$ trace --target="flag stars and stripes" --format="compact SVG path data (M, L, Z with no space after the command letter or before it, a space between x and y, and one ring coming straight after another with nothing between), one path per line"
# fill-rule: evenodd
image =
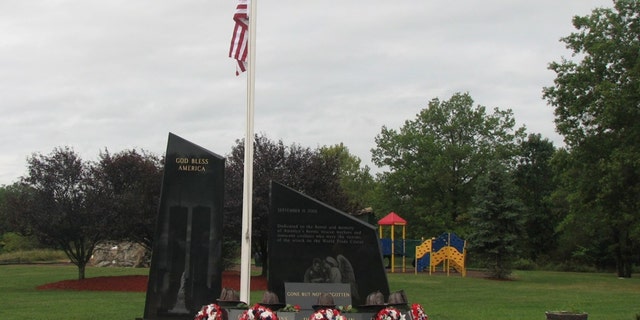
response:
M248 10L249 0L238 0L236 10L233 19L235 22L229 53L229 57L235 59L237 62L236 75L246 71L247 67L248 45L248 33L249 19Z

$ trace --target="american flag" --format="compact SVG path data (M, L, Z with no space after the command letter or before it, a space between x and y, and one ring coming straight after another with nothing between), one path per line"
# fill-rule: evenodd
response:
M230 47L229 56L237 61L236 75L246 71L247 58L248 52L248 26L249 22L248 13L248 8L249 0L237 0L237 5L235 13L233 17L235 24Z

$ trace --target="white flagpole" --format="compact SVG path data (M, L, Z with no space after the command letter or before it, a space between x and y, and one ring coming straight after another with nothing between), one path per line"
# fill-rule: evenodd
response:
M257 0L250 0L249 21L249 37L248 44L249 48L247 72L247 103L246 126L246 132L244 144L244 172L243 195L242 230L240 284L240 300L250 304L251 255L252 210L253 178L253 163L254 119L255 72L256 48L256 30Z

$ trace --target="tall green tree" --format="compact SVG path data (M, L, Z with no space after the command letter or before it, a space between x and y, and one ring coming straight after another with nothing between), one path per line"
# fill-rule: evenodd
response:
M5 233L10 231L10 228L7 222L6 207L6 199L5 201L7 191L7 187L5 185L1 185L3 186L0 186L0 236Z
M503 279L508 277L512 270L512 263L515 259L519 250L517 242L524 234L524 226L525 220L522 214L522 205L517 194L517 189L507 168L499 163L495 163L487 168L486 172L479 178L473 200L471 225L473 227L468 239L469 247L483 261L489 275L494 278Z
M593 230L598 230L599 236L606 235L609 241L609 248L615 258L618 277L630 277L633 263L637 261L640 248L640 160L640 67L640 2L627 0L613 1L614 7L594 9L590 15L573 17L573 24L577 31L561 39L572 52L574 60L563 59L559 62L552 62L548 67L557 74L553 86L544 88L544 97L555 109L555 122L558 132L562 134L572 156L572 163L579 172L570 191L570 217Z
M519 140L524 139L524 128L516 128L511 110L500 110L496 108L489 114L484 106L474 106L473 98L467 93L456 93L449 100L443 101L436 98L430 101L427 107L419 112L415 120L407 120L399 130L389 129L385 125L375 139L377 147L372 150L373 162L380 167L389 169L380 176L381 189L392 210L403 216L411 226L410 236L417 237L454 231L463 236L467 233L470 208L476 179L485 169L488 164L497 160L507 162L513 161L518 149Z
M339 164L338 169L339 182L342 189L349 199L347 212L355 212L366 207L371 207L372 205L376 183L372 175L368 166L362 166L360 158L350 153L348 148L342 143L331 146L324 146L319 149L320 155L330 161L337 158Z
M254 143L254 161L252 223L252 250L266 260L268 256L268 223L270 184L272 180L276 181L342 210L349 207L348 197L342 190L339 179L340 163L338 157L327 157L320 154L319 150L315 150L295 144L286 147L282 140L272 141L266 135L255 135ZM243 186L244 158L244 140L237 140L230 154L226 157L225 180L225 223L224 228L226 240L233 239L240 239ZM262 273L267 274L268 266L263 266Z
M515 179L519 197L523 204L523 210L526 220L527 237L520 239L524 251L522 255L535 261L541 254L546 256L555 248L556 242L555 228L559 221L553 213L550 198L555 188L553 172L551 165L551 160L556 151L551 141L542 138L540 134L531 134L521 144L516 167L513 173Z
M126 240L138 243L150 250L153 242L162 181L162 171L163 164L160 157L144 150L139 151L134 149L121 151L113 154L105 149L99 156L98 162L91 167L97 183L101 184L105 192L103 196L109 198L108 204L112 213L113 220L109 228L111 240Z
M34 154L28 160L28 174L11 187L7 195L7 213L11 215L10 219L22 233L36 235L41 242L55 245L64 251L72 263L78 267L78 279L84 279L86 266L97 243L106 238L111 212L108 205L108 198L104 197L105 191L91 174L90 166L80 158L76 152L68 148L57 148L49 155Z
M555 224L555 232L556 245L551 254L551 260L561 264L566 270L580 270L579 268L594 266L602 270L615 266L615 257L607 247L612 242L608 230L601 230L602 223L589 223L590 218L599 217L586 204L578 200L581 195L575 191L581 189L578 185L585 187L597 184L598 177L594 175L585 176L584 168L576 156L563 148L556 151L551 160L555 190L551 194L550 200L553 217L550 221ZM578 210L578 207L583 205L582 209Z

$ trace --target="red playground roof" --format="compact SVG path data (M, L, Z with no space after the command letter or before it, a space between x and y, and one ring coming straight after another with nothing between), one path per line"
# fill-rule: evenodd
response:
M378 221L379 226L380 225L407 225L406 221L394 212L391 212L386 216Z

